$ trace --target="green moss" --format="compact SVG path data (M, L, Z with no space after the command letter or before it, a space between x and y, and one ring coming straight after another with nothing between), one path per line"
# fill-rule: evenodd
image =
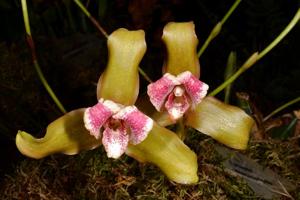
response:
M145 200L160 199L259 199L243 180L233 176L225 171L221 163L221 159L214 148L214 141L206 136L190 131L190 135L185 142L198 154L199 171L198 169L199 181L196 185L182 185L171 182L154 166L149 164L141 164L131 158L124 156L118 160L107 159L105 152L102 147L92 151L84 152L78 155L74 156L55 155L41 160L26 159L16 166L13 173L7 175L3 181L0 193L1 199L94 199L141 199ZM272 141L257 143L252 142L245 153L263 165L269 167L282 176L288 178L291 182L295 184L300 182L300 173L296 166L300 159L292 157L297 151L297 147L291 142ZM291 195L296 199L300 198L300 193L295 190ZM298 191L300 187L297 185Z

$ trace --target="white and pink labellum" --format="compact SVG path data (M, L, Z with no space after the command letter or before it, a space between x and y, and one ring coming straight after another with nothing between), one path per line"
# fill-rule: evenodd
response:
M138 144L143 141L151 130L153 126L153 120L141 112L134 106L125 106L121 105L109 100L100 99L98 103L92 107L86 109L84 115L84 119L85 127L89 130L91 135L95 136L97 139L100 138L102 132L102 142L105 149L108 157L119 158L125 151L129 143L134 145Z
M201 102L202 99L207 95L208 85L198 79L190 72L186 71L176 76L170 75L172 74L167 73L160 79L155 82L148 85L148 93L151 102L158 111L163 111L161 110L166 109L172 119L176 120L182 117L187 110L191 107L193 108L196 105Z

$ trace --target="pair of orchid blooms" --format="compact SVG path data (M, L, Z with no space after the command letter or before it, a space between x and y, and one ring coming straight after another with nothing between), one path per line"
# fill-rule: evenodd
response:
M246 149L249 137L249 133L253 123L252 118L239 108L225 104L212 97L205 97L209 86L199 80L200 72L199 60L196 51L198 42L192 22L180 23L171 22L165 26L162 38L167 48L167 58L164 63L163 70L164 74L162 78L148 85L148 101L143 98L138 99L139 83L138 66L146 50L146 44L144 30L130 31L122 28L115 31L108 37L109 60L106 68L98 81L97 90L98 103L92 107L79 109L70 112L51 123L48 127L44 138L38 139L23 131L19 131L16 137L16 144L21 153L33 158L41 158L54 153L76 154L82 150L92 149L103 144L108 157L118 158L124 153L142 162L149 162L156 165L173 181L186 184L198 182L197 169L197 155L184 144L177 134L163 127L176 123L179 119L184 124L212 137L218 141L230 147L238 149Z

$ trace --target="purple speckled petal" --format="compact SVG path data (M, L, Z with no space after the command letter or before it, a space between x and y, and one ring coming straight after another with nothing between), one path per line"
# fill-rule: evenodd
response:
M109 118L110 117L112 116L113 112L109 107L105 106L102 100L100 100L97 104L92 107L90 107L85 110L84 117L84 123L87 130L89 130L90 134L94 136L95 138L99 139L100 137L100 129Z
M181 84L177 81L176 77L168 73L165 73L163 77L155 82L148 85L148 90L147 92L150 98L151 103L152 103L157 110L160 111L167 97L172 91L174 87L175 86Z
M177 80L183 85L184 85L186 91L189 96L193 106L194 106L201 102L202 99L206 96L208 88L209 88L208 85L201 81L190 72L188 71L182 73L177 76Z
M170 94L166 102L165 107L167 110L170 116L173 120L177 120L177 119L181 118L188 109L190 106L190 105L187 98L185 94L181 95L183 96L178 97L173 93L171 94Z
M129 136L126 131L126 127L122 124L121 124L116 128L115 129L113 128L105 125L105 130L103 131L102 142L103 145L107 153L107 156L110 158L118 159L125 151L127 147L129 140Z
M120 110L115 116L114 114L113 118L123 120L126 124L126 126L130 128L130 142L135 145L138 144L143 141L151 130L153 126L153 120L144 114L140 111L134 106L128 106Z

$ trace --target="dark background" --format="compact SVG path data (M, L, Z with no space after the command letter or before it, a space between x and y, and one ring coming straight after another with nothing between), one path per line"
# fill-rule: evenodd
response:
M38 57L41 67L47 79L61 101L68 110L92 105L96 100L96 84L99 76L105 67L107 58L106 38L98 32L72 1L66 0L35 0L28 2L28 6L32 33L36 44ZM36 136L43 136L46 126L61 114L39 81L31 61L31 56L25 40L25 33L20 2L0 0L0 15L1 19L0 40L0 113L1 176L10 171L18 162L24 158L15 147L14 140L17 130L24 130ZM122 27L130 29L144 29L146 33L147 45L147 52L140 65L154 81L161 76L161 67L163 62L164 48L160 39L164 25L171 21L194 21L200 46L204 41L214 26L223 16L235 1L209 0L143 0L121 1L98 0L91 1L88 8L109 34L116 29ZM200 59L201 65L201 80L209 84L212 90L224 81L224 71L229 53L233 51L237 51L237 60L239 67L253 52L262 50L267 45L281 32L292 18L299 6L299 0L250 0L243 1L225 24L220 34L210 45ZM300 27L299 22L292 32L270 53L234 82L231 103L236 104L235 92L247 92L260 111L265 115L284 103L300 95L300 52ZM141 77L141 94L145 91L147 82ZM299 104L288 108L284 112L299 108ZM223 99L223 92L216 97Z

